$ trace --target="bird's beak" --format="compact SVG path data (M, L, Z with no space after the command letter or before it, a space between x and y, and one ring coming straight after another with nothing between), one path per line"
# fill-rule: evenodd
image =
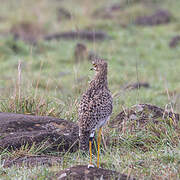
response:
M91 71L95 69L94 68L90 68Z

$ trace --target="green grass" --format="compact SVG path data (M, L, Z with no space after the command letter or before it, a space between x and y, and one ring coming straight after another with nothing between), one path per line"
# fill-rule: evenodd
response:
M123 6L123 11L114 13L112 19L93 18L92 13L99 8L108 6L119 1L115 0L91 1L76 0L61 1L35 0L30 2L25 0L14 1L9 0L2 2L0 9L2 19L0 23L1 28L0 35L0 111L7 112L12 112L37 115L49 115L62 118L76 122L78 117L77 113L78 101L81 95L85 90L89 81L93 76L93 72L89 71L91 65L88 61L78 64L74 64L74 47L78 41L63 40L59 41L54 40L49 42L41 41L35 46L29 45L22 41L18 40L14 41L11 35L6 36L13 25L26 21L36 23L42 27L46 33L50 33L68 30L84 29L88 27L105 31L112 39L101 42L95 42L79 41L86 44L88 50L92 50L108 60L109 66L109 86L114 98L114 107L112 119L124 108L140 103L150 103L159 106L163 108L167 105L172 106L175 112L180 113L180 82L179 78L180 56L180 45L173 49L169 48L168 44L171 38L179 33L180 25L179 21L180 15L179 9L180 5L180 0L152 0L152 4L148 5L147 1L120 0ZM102 148L101 159L102 167L119 171L123 173L130 174L138 179L180 179L180 132L165 123L163 132L159 126L146 130L142 129L132 132L127 131L125 134L121 134L117 131L107 126L104 129L108 149ZM0 174L0 179L47 179L55 174L58 170L79 164L87 164L89 160L88 156L83 155L79 152L73 153L60 154L56 151L51 154L63 157L63 161L61 167L53 167L49 168L45 167L31 168L21 167L3 168L2 166L4 157L11 157L18 154L20 150L16 152L10 152L6 151L0 152L1 161ZM138 27L133 24L133 20L138 15L151 13L160 7L165 8L171 12L174 18L170 24L151 27ZM151 87L148 89L130 90L123 90L122 86L138 81L144 81L149 83ZM72 14L72 20L66 20L58 21L56 11L58 7L63 7L69 10ZM27 147L20 152L26 154L43 154L43 152L35 149L31 152ZM94 157L94 164L96 161L96 157ZM12 50L15 45L16 50ZM18 71L18 64L20 67Z

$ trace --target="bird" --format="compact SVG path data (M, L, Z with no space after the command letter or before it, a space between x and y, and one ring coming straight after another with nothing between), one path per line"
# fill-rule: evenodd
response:
M109 119L112 113L113 107L113 99L110 91L108 87L107 75L108 69L108 63L102 58L98 57L94 57L92 61L93 68L90 69L95 71L95 75L93 79L91 80L87 89L80 99L78 111L78 117L79 133L80 149L84 151L87 151L89 147L90 160L89 165L89 167L93 166L92 161L92 143L94 139L96 129L98 132L98 136L97 141L98 145L97 164L98 169L99 167L99 161L101 134L102 128L106 123Z

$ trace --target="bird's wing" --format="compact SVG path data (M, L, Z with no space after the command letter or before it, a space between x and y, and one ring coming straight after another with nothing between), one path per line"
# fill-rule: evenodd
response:
M96 128L96 126L99 122L99 121L107 119L111 114L112 112L112 99L111 94L107 91L99 91L98 94L95 95L89 99L85 97L83 98L82 99L79 106L79 119L80 127L86 131L88 131ZM84 96L86 96L85 94Z

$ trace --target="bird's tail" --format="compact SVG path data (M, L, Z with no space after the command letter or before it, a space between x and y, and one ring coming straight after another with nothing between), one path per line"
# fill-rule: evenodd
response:
M89 145L90 132L88 131L80 131L79 139L80 141L80 149L84 151L88 151Z

